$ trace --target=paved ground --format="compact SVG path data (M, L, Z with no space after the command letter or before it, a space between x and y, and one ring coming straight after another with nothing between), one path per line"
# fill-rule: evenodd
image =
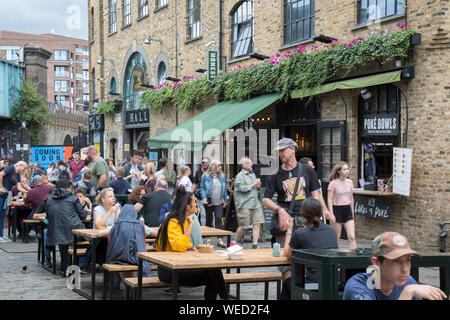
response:
M52 273L44 269L37 260L37 239L31 231L33 241L26 243L20 241L0 244L0 300L86 300L84 298L66 287L66 279ZM241 300L261 300L264 296L264 284L242 284L241 289ZM439 285L439 273L437 268L423 268L420 272L420 281L434 285ZM203 300L203 287L191 288L183 287L179 300ZM171 296L164 293L164 289L143 289L143 299L156 300L170 300ZM96 296L100 299L102 292L103 273L97 273L96 280ZM82 289L90 293L90 274L82 275ZM276 300L276 283L271 283L269 291L269 300ZM273 268L241 269L241 272L262 271L278 271ZM370 240L358 239L358 248L370 247ZM266 248L270 247L270 240L259 245ZM341 240L341 247L347 247L346 240ZM116 290L116 299L121 299L120 291ZM252 243L246 242L243 247L250 248ZM235 285L231 285L231 293L235 293ZM246 240L251 241L249 235ZM28 267L23 271L24 266ZM59 262L59 253L57 257Z

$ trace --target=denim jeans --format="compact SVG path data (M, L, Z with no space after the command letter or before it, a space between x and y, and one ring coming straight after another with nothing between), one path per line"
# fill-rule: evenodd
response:
M6 211L4 208L3 210L4 202L6 199L6 197L1 197L0 195L0 237L3 237L4 222L6 215Z
M32 223L31 226L32 229L35 233L37 236L39 233L39 224L35 223ZM27 219L33 219L34 212L32 212L28 215Z
M44 246L44 256L46 260L51 260L52 251L51 248L47 248L46 244L47 242L47 233L48 229L44 229L44 236L43 240ZM85 256L81 256L80 258L79 256L79 266L82 267L86 267L87 265L87 260ZM59 250L61 254L62 251L62 245L59 245Z

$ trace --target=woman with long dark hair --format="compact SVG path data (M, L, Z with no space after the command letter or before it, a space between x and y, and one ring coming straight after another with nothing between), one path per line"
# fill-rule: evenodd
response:
M286 238L284 246L284 252L286 257L290 260L292 252L292 249L334 249L338 248L336 233L332 226L325 224L321 222L322 212L322 207L320 202L313 198L307 198L302 202L301 209L301 214L305 221L305 227L297 229L292 235L293 225L293 217L288 222L288 229L286 233ZM283 288L280 297L281 300L289 300L291 297L290 289L291 285L291 275L289 271L283 283ZM318 280L318 269L306 267L306 283L316 283Z
M190 240L191 235L194 224L193 220L193 216L197 210L196 200L192 192L185 191L184 187L180 187L175 190L176 194L172 208L160 227L157 235L155 248L157 251L182 252L190 250L197 251L197 250ZM220 269L209 269L207 270L188 270L179 272L179 285L184 286L193 287L205 285L204 296L205 300L216 300L218 294L223 300L228 298L222 273ZM172 282L172 272L164 267L158 266L158 276L161 281L168 282Z

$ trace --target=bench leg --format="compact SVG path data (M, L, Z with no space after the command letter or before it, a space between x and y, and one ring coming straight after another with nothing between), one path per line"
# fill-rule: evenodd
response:
M38 253L37 258L38 262L40 261L41 257L41 241L42 241L40 237L38 240Z
M103 283L103 300L106 300L106 295L108 279L108 272L105 268L104 270Z
M265 282L264 296L264 300L268 300L269 284L269 282Z
M56 274L56 246L54 246L52 251L53 261L52 269L54 274Z
M110 282L110 300L113 300L114 290L114 272L109 272Z
M277 297L277 301L278 300L280 299L281 287L281 280L278 280L277 283L277 295L276 293Z
M130 289L128 285L125 285L125 300L130 300Z

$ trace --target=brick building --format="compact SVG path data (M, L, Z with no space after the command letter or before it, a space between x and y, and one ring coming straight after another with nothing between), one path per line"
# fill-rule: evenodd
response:
M66 107L83 111L84 107L84 102L89 100L88 44L86 40L79 39L51 34L31 34L0 30L0 57L13 62L20 63L21 55L21 47L27 45L38 45L52 54L47 63L47 101L50 103L59 103L62 107Z
M419 248L438 248L439 222L450 219L448 124L450 21L448 17L448 1L433 1L409 0L406 7L403 0L378 1L379 7L373 7L371 1L364 0L248 1L183 1L89 0L91 99L91 109L94 99L104 99L110 92L120 94L125 101L120 112L105 115L103 121L98 121L96 141L106 157L114 157L119 161L133 149L145 150L147 137L154 138L214 105L218 102L213 98L195 111L179 111L172 105L157 111L139 110L139 91L147 89L140 84L157 86L167 77L178 78L197 75L196 69L206 69L207 50L218 50L221 70L257 63L254 53L269 57L294 49L298 44L317 45L331 37L347 43L358 37L367 37L373 32L399 30L398 24L408 24L421 34L421 39L405 60L383 66L369 65L339 80L359 80L362 84L353 88L316 93L310 102L303 101L301 92L292 95L288 101L275 103L254 114L242 123L253 123L253 128L275 128L280 130L280 136L293 137L300 145L298 157L309 156L317 163L318 173L326 189L328 175L333 165L341 160L348 161L355 187L360 187L359 180L367 178L364 156L365 146L372 145L376 157L377 179L389 180L393 173L393 147L412 148L411 184L409 197L396 194L358 192L362 200L376 201L389 208L388 220L356 214L356 236L372 238L386 230L402 232ZM364 130L363 122L380 115L399 124L394 130L381 132ZM368 77L385 76L393 71L399 78L381 81L375 85L366 85ZM236 165L226 169L229 178L236 173ZM365 100L364 88L369 90L371 97ZM167 154L168 150L161 150L158 155Z

